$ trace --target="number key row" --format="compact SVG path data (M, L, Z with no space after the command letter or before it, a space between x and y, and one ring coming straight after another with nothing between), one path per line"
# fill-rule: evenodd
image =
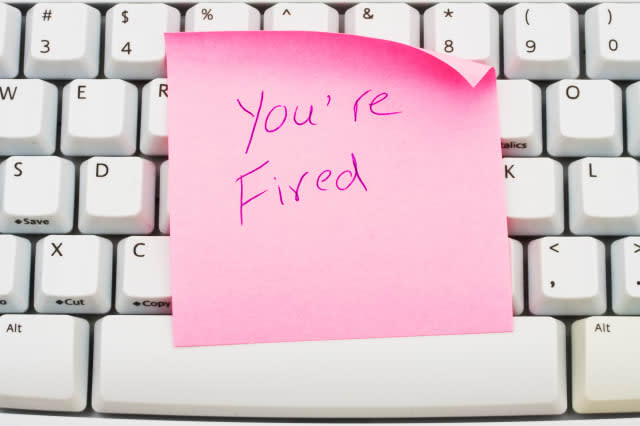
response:
M565 4L520 3L507 9L503 14L504 73L507 77L541 80L579 77L580 58L579 15L574 9ZM27 12L25 33L24 74L30 78L60 79L95 78L99 73L101 14L96 8L79 3L38 3ZM106 11L104 73L108 78L149 79L165 76L164 33L181 31L180 13L176 8L163 4L141 4L121 3ZM500 72L500 19L497 11L485 3L441 3L427 9L423 15L424 48L486 63ZM640 42L636 36L636 23L640 16L640 4L601 4L588 10L585 15L585 35L587 75L592 78L625 79L640 79ZM419 11L405 3L360 3L348 9L344 16L344 31L348 33L391 40L419 47L421 26ZM242 3L199 3L187 10L185 21L185 31L256 30L261 29L261 17L257 9ZM322 3L278 3L264 12L264 30L307 30L331 32L339 31L340 16L336 10ZM18 74L21 28L21 15L18 9L0 3L0 77L11 78Z

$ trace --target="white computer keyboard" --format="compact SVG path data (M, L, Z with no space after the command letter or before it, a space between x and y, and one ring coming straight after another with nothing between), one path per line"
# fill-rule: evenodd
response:
M640 162L640 93L640 3L427 3L258 3L89 3L70 2L32 3L19 0L0 7L0 425L51 424L161 425L226 419L419 419L439 422L540 420L569 425L640 424ZM272 344L175 349L171 341L167 177L166 79L163 32L179 31L260 30L325 30L383 38L484 62L499 70L498 88L509 230L512 250L514 333Z

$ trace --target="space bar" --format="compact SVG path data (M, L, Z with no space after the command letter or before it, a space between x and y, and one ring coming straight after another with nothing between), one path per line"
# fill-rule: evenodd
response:
M92 399L93 410L105 413L294 418L367 418L475 416L562 414L566 409L565 329L563 323L548 317L514 318L514 333L285 343L187 348L175 348L172 343L170 316L114 316L105 317L96 323Z

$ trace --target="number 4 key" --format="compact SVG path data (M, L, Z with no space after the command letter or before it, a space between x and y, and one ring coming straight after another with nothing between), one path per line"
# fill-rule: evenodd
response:
M164 33L180 31L180 14L178 10L164 4L118 4L110 9L106 15L105 54L105 75L109 78L116 78L138 80L149 80L154 78L166 76Z

